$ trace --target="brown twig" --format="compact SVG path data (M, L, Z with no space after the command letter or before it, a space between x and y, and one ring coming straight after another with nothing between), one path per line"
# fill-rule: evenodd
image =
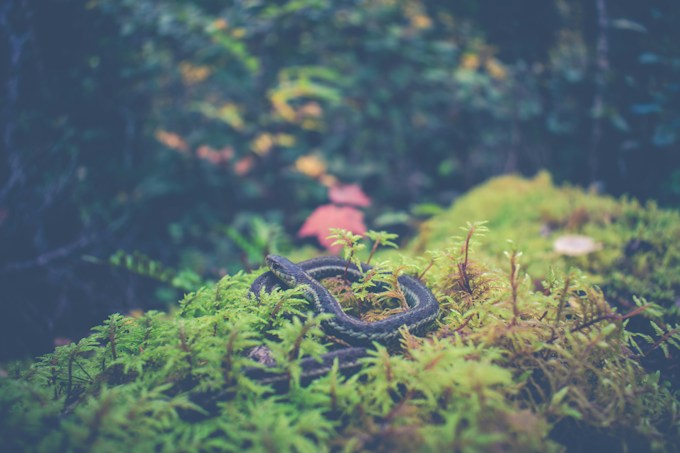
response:
M638 315L648 308L650 306L646 305L637 308L634 310L624 315L620 315L613 313L607 313L603 315L593 318L586 322L580 325L574 327L570 329L570 333L578 332L600 322L607 320L621 321L632 317ZM551 343L557 339L557 333L553 333L552 337L546 342Z
M230 334L226 346L226 350L225 354L223 358L222 365L223 376L225 384L230 383L233 364L234 347L236 339L239 333L237 329L234 329Z
M677 329L670 330L663 335L656 341L652 344L644 354L644 356L646 356L651 352L657 348L663 343L665 342L674 335L679 332L680 332L680 329L675 328Z
M112 357L113 361L117 360L116 341L116 335L117 331L116 327L117 327L113 320L109 320L109 327L108 338L111 349Z
M519 269L517 262L517 251L513 251L510 257L510 265L511 263L510 276L511 291L513 314L513 318L510 325L515 325L519 316L518 302L517 297L517 293L519 282L517 276Z
M190 369L193 369L193 362L190 348L187 342L187 338L184 325L184 322L181 322L179 330L180 346L181 350L187 355L185 357Z
M554 323L556 327L561 317L561 314L566 303L566 297L568 293L571 278L571 274L568 274L565 280L563 289L559 299L558 306L558 310L556 315Z
M453 332L459 332L467 326L471 320L471 319L473 315L471 315L467 317L460 326L453 330Z
M379 243L380 242L376 240L374 242L369 255L367 259L366 264L370 264L372 258L378 247Z
M460 252L464 254L464 259L462 263L458 263L459 275L459 284L468 294L472 294L472 290L470 286L469 278L467 274L467 270L469 257L469 247L471 238L476 228L473 224L469 230L464 243Z
M347 277L348 269L351 263L354 254L354 250L353 247L350 251L350 253L346 261L347 261L343 274L343 279L344 281L348 281Z
M619 315L612 313L609 313L593 318L586 322L578 326L571 328L570 331L572 333L580 331L600 322L607 320L614 320L619 321L624 318Z
M417 277L418 280L422 280L425 274L431 269L434 264L434 257L427 266Z
M299 333L296 338L292 348L289 352L288 357L290 361L297 359L302 342L306 334L310 331L313 326L314 325L308 322L304 325Z

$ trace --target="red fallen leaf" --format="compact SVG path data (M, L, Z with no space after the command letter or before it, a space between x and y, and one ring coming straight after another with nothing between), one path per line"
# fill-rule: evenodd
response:
M364 223L364 216L362 212L353 207L340 207L330 204L317 207L310 215L302 226L298 233L299 237L315 236L321 244L323 246L332 253L336 254L340 252L341 246L331 246L334 240L328 238L330 233L329 228L342 228L356 234L364 234L367 229Z
M371 200L362 190L358 184L339 184L331 187L329 190L329 197L332 202L339 204L345 204L360 207L366 207L371 204Z
M196 151L197 157L207 161L214 165L219 165L227 163L234 155L234 151L232 147L227 146L219 150L217 150L207 145L201 145Z
M234 171L237 175L242 176L246 174L251 170L255 162L251 155L247 155L235 162L234 167Z
M188 153L190 149L188 144L182 137L175 133L159 129L156 131L155 136L157 140L166 146L170 148L178 151L184 154Z

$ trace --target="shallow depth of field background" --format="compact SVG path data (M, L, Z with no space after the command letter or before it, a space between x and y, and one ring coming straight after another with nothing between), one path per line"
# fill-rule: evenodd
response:
M302 247L325 249L314 237L302 237L303 226L321 206L354 226L399 233L401 242L413 236L422 220L448 206L463 192L492 176L505 173L531 175L546 168L556 181L584 186L605 194L655 200L664 207L680 206L680 3L675 1L601 0L471 0L448 2L417 0L164 1L152 0L4 0L0 5L0 131L0 359L38 353L82 335L112 312L166 307L184 293L225 274L258 267L264 253Z

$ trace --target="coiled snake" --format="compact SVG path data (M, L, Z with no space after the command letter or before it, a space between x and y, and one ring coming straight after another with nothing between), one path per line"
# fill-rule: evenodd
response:
M401 337L400 328L405 325L411 334L423 335L439 315L439 304L431 291L415 278L405 275L399 276L397 280L410 309L375 322L364 322L345 313L338 302L320 282L324 278L345 276L351 282L359 281L372 267L363 263L360 268L338 257L319 257L295 264L282 256L268 255L265 260L270 270L256 279L249 290L257 297L263 291L270 292L276 287L287 289L300 287L305 298L317 314L332 314L331 318L322 322L322 327L326 333L342 340L352 346L324 354L320 360L309 358L301 360L302 379L307 381L327 373L337 358L340 370L347 371L359 368L358 360L367 355L366 347L371 347L373 342L394 346ZM275 384L283 382L287 376L262 368L246 368L246 375L259 382ZM386 284L378 283L375 289L381 291Z

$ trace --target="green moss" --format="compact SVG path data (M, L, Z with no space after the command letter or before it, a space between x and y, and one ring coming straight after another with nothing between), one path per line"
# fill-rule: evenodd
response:
M608 303L603 292L590 283L598 267L614 266L622 256L607 253L611 244L623 245L636 235L617 237L606 228L623 231L621 224L670 229L673 214L627 202L588 196L575 189L555 189L545 175L531 181L505 177L477 190L430 223L408 256L389 256L423 278L441 302L443 312L437 327L424 340L405 334L401 351L376 347L358 374L346 378L336 370L304 387L299 382L301 357L322 355L330 344L298 291L284 291L262 296L260 302L248 297L248 289L256 275L239 273L186 296L171 313L148 312L138 317L113 316L78 343L63 346L29 364L5 365L0 383L0 450L5 451L378 451L552 451L593 449L673 451L680 442L680 399L670 385L641 365L648 351L663 348L676 355L680 335L661 320L665 313L634 299L632 311L618 311ZM552 262L574 265L551 253L551 240L539 234L543 222L564 223L581 207L594 214L573 230L595 237L605 244L602 253L584 262L587 272L546 270ZM277 395L242 372L253 363L246 351L259 344L268 345L280 371L290 374L290 389ZM653 319L657 330L649 335L628 330L628 322L644 315ZM451 239L458 224L479 217L489 219L488 228L473 223L461 239ZM539 287L520 268L526 264L544 280ZM644 236L644 240L662 243L662 238ZM503 241L514 233L515 244Z
M586 272L591 282L602 286L609 300L622 307L634 307L633 296L640 297L666 308L668 322L677 322L680 311L680 212L660 209L652 202L642 206L638 201L600 196L572 187L555 187L547 173L540 173L533 180L510 176L496 178L472 191L458 200L451 209L435 217L424 225L423 232L412 246L416 254L428 249L437 249L450 244L451 236L468 222L484 220L489 231L483 247L479 251L478 259L498 265L504 261L503 252L508 249L507 240L512 240L515 247L524 253L523 265L526 271L539 282L554 268L561 270L576 267ZM553 243L559 236L576 234L588 236L601 246L600 250L578 257L560 255L554 251Z

